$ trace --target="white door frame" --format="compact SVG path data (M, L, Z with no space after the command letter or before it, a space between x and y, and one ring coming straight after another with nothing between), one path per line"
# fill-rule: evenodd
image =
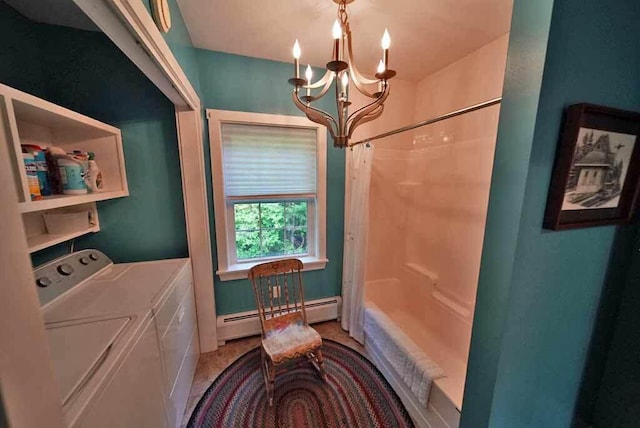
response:
M194 275L194 285L200 346L201 352L210 352L218 348L214 288L214 277L211 244L202 134L202 111L200 99L154 22L141 0L72 0L175 105L185 210L185 217L189 249Z
M200 111L176 106L176 117L178 133L186 223L190 256L193 270L195 299L201 352L209 352L218 349L216 314L214 290L214 274L211 249L210 228L205 171L204 166L204 154L202 142L202 118Z

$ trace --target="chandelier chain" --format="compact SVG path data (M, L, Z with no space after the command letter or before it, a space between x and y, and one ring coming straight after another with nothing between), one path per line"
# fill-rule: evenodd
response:
M340 21L341 25L343 28L347 25L348 21L348 16L346 8L346 1L342 0L344 1L340 1L338 8L337 15L339 21Z

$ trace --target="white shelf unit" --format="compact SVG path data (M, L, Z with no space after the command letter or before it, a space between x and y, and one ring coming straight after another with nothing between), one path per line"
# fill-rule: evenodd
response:
M48 210L28 212L22 215L27 237L28 248L30 253L41 250L56 244L61 243L85 234L98 232L100 230L99 219L97 209L95 202L84 204ZM86 212L89 219L86 226L88 227L71 232L62 234L56 234L48 233L43 218L43 214L48 213L78 213Z
M7 86L0 84L0 119L7 123L9 153L13 153L12 162L14 181L18 196L18 207L23 216L30 252L37 251L84 234L99 231L98 213L95 202L110 199L128 196L128 190L120 129ZM78 150L94 153L103 177L104 189L100 192L77 195L64 195L58 194L31 201L21 148L21 144L33 144L43 147L53 146L62 148L67 152ZM47 234L41 214L52 211L57 212L76 212L80 210L91 211L94 224L86 229L66 234Z

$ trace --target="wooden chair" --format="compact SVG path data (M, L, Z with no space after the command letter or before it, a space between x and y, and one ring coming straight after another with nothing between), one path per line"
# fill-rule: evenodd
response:
M248 276L253 286L261 324L262 335L261 350L263 374L270 406L272 406L277 369L286 366L301 357L306 357L319 373L323 381L327 380L323 366L322 349L322 338L307 322L304 304L304 293L301 274L303 263L297 259L288 259L259 264L250 269Z

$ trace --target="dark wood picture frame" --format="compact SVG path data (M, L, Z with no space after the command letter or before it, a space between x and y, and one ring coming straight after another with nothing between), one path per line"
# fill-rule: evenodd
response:
M544 229L559 230L604 225L629 223L633 218L637 206L640 178L640 113L583 103L569 106L566 110L564 124L558 148L549 192L543 225Z

